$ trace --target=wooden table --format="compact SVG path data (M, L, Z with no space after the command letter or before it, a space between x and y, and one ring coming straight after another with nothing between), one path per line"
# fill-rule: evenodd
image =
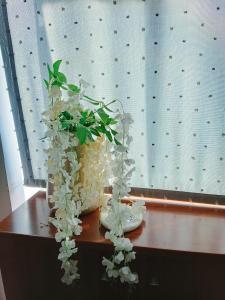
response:
M109 242L104 239L104 229L99 226L99 211L95 212L83 217L83 233L77 240L79 244L79 259L81 280L68 288L60 282L61 273L60 264L57 259L58 245L54 239L54 228L48 225L49 209L43 192L39 192L0 223L0 262L7 300L84 299L149 299L158 300L162 299L197 300L225 300L225 211L221 210L175 206L169 206L161 204L147 204L147 211L142 226L128 235L133 242L138 257L133 268L139 272L140 282L131 292L128 286L102 280L104 273L104 269L101 265L102 256L110 256L112 248Z

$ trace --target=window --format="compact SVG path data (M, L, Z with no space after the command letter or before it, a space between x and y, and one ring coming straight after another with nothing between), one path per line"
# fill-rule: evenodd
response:
M25 138L23 155L23 165L28 165L24 170L27 182L41 184L46 177L46 172L43 166L44 132L44 127L41 121L41 113L45 110L46 98L42 80L46 75L46 65L57 59L64 59L64 70L72 80L82 78L91 83L90 95L103 100L118 98L123 102L126 109L134 118L132 154L136 161L136 170L132 185L139 188L149 189L164 195L166 191L172 191L179 198L179 192L197 193L197 200L203 194L217 195L213 201L219 201L225 193L225 116L224 107L225 91L224 87L225 77L224 67L225 59L224 48L225 4L221 1L186 1L182 0L166 1L141 0L95 1L82 0L74 1L43 1L26 1L16 4L10 0L7 9L10 32L15 56L10 56L9 63L12 70L15 61L18 89L13 97L19 97L16 105L20 108L19 115L24 117L25 122L19 118L17 131L20 140ZM5 46L12 50L8 33ZM4 15L2 22L7 23L7 17ZM2 14L6 14L4 6Z

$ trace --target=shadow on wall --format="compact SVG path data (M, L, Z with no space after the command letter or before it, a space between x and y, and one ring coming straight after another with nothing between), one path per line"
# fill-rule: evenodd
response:
M0 221L11 212L11 204L10 200L8 187L6 173L4 161L3 150L2 152L1 136L0 138L0 195L1 199L0 208Z

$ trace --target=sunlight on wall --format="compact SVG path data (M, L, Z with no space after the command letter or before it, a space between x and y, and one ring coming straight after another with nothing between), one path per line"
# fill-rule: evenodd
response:
M9 97L8 89L5 75L3 59L0 51L0 105L1 109L0 112L0 133L1 137L7 177L11 203L12 209L13 210L15 209L25 201L23 185L23 175L20 156L17 140L15 128Z

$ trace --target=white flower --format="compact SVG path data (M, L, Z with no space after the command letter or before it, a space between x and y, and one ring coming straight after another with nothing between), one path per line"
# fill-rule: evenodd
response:
M124 161L126 165L130 166L136 162L132 159L125 159Z
M131 136L127 136L126 144L129 146L133 140L133 137Z
M110 270L112 269L108 270L107 273L110 278L112 277L115 278L119 277L119 270L115 269Z
M77 268L78 261L76 260L70 260L70 271L74 273L76 273L78 270L78 266Z
M128 178L130 178L132 174L135 170L135 167L134 167L128 171L125 176Z
M90 86L90 84L86 81L82 79L80 79L79 84L80 82L80 87L81 85L84 89Z
M71 274L64 273L63 277L61 279L62 282L68 285L72 284L73 280L74 280L74 276L69 275Z
M76 235L80 235L82 231L83 227L82 229L82 226L76 225L78 226L74 226L73 229L73 233Z
M62 280L62 282L68 285L70 285L75 279L79 279L80 277L77 266L77 261L70 260L62 263L62 268L63 268L65 272L61 280Z
M79 279L80 277L79 272L78 274L78 269L77 264L78 262L79 261L70 259L64 262L62 262L61 268L64 269L64 274L62 278L62 282L63 282L69 285L70 284L76 279Z
M138 275L136 273L132 273L129 267L127 266L122 267L119 271L120 277L121 282L136 283L138 282Z
M62 94L60 88L57 86L52 86L50 89L48 94L49 98L60 98Z
M130 118L125 118L121 120L122 124L125 125L129 125L133 123L132 119Z
M116 152L121 152L122 153L127 151L127 147L123 145L117 145L115 146Z
M120 274L124 276L127 276L130 272L131 274L131 271L129 267L125 266L126 267L122 267L120 270Z
M66 236L67 236L65 232L60 231L55 234L55 238L57 242L61 242L62 240L66 238Z
M133 245L129 239L127 238L120 237L122 238L117 238L114 242L115 250L118 251L124 251L128 252L132 250L133 249Z
M69 95L68 101L69 101L73 102L73 106L74 106L78 107L76 108L79 109L80 103L80 94L75 93L71 91L68 91L68 97ZM70 109L67 110L71 111Z
M132 252L128 252L126 255L125 260L127 262L129 262L135 259L136 253L134 251L130 251Z
M122 252L120 251L114 258L114 260L116 264L120 264L124 259L124 256Z
M105 236L105 238L111 240L113 243L114 239L116 239L116 236L110 231L106 231Z
M112 270L114 267L114 263L108 259L107 260L104 256L102 262L103 266L107 266L105 267L109 270Z
M60 254L59 252L58 259L64 261L71 257L71 256L77 252L77 248L75 248L75 242L74 240L70 240L66 239L65 241L62 241L61 246L59 250Z

